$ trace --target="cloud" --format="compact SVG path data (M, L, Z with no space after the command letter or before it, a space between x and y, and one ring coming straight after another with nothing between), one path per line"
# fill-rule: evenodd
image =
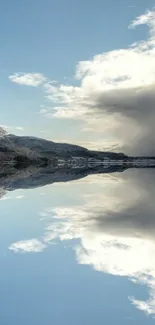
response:
M15 130L22 131L25 129L23 127L19 126L15 127L17 129Z
M155 284L154 280L150 281L149 282L147 278L147 281L144 281L144 284L149 285L150 291L150 298L146 301L136 300L135 298L131 297L130 298L130 302L131 300L132 304L136 306L139 310L143 311L148 315L154 315L155 313ZM153 256L152 257L153 259Z
M34 253L43 251L45 249L46 245L37 239L31 239L29 240L19 241L10 245L9 248L11 250L15 252L16 253L18 252L23 253L30 252Z
M88 186L86 192L78 194L83 197L82 204L72 205L68 207L64 206L54 208L49 206L43 211L39 213L41 221L43 218L46 223L43 235L40 240L34 239L19 241L10 245L9 249L17 253L23 252L27 253L32 252L41 252L50 244L60 241L67 243L71 240L77 240L73 248L75 252L77 263L89 265L97 271L119 276L127 277L137 285L144 285L148 290L149 297L145 300L141 300L134 297L128 297L131 303L137 308L149 315L155 315L155 263L154 259L155 251L155 201L154 203L155 190L154 186L155 180L155 171L150 169L142 171L140 170L129 170L124 173L115 175L115 177L103 177L102 182L96 178L96 182L98 190L93 195ZM95 178L92 179L93 187L95 184ZM77 200L77 190L75 194Z
M0 200L4 200L2 201L9 200L13 200L17 199L20 200L25 198L25 195L20 194L22 195L11 196L7 195L9 193L7 191L0 187Z
M111 151L115 150L119 147L117 143L115 143L112 141L106 141L103 139L102 141L102 139L94 141L71 141L68 140L63 138L63 140L60 140L52 138L48 139L51 140L55 142L70 144L72 142L72 144L81 146L87 148L91 150L100 150ZM39 132L44 133L48 132L46 131L48 130L42 130Z
M11 198L11 196L6 196L6 192L4 192L2 197L1 195L0 198L1 201L10 200Z
M81 61L77 63L75 74L75 80L74 85L66 83L62 84L56 81L51 81L40 73L15 73L8 78L12 81L21 84L33 86L42 86L41 88L45 94L45 104L41 107L40 114L47 118L69 118L83 121L84 126L83 131L98 132L103 139L107 139L116 145L117 150L119 149L130 155L141 154L146 155L155 154L155 137L154 133L155 113L155 62L154 58L155 54L155 11L153 10L145 13L134 19L129 25L128 34L141 25L146 25L148 29L148 38L132 44L128 47L101 53L86 61Z
M51 104L51 108L45 108L41 112L45 117L50 118L54 116L58 118L71 118L84 120L86 124L85 131L89 130L102 133L104 138L109 138L109 134L111 139L119 145L126 153L133 154L144 154L155 153L155 138L154 134L155 112L155 62L154 58L155 52L155 11L148 11L131 22L128 29L133 29L139 25L146 24L149 29L148 39L132 44L128 48L109 51L95 56L90 61L82 61L77 64L76 73L76 77L80 85L76 86L61 84L54 84L45 83L43 87L46 94L46 98Z
M133 20L129 26L129 28L134 28L139 25L142 25L147 24L150 29L150 32L153 33L153 37L155 33L155 12L153 11L148 11L144 14L139 16L134 20Z
M23 85L36 87L42 85L46 80L46 78L40 73L23 73L19 72L21 73L16 73L12 75L9 76L10 81L11 81L20 85Z
M22 199L26 197L23 195L19 195L14 198L18 199Z
M152 170L147 170L143 172L137 170L118 175L118 182L114 179L104 179L105 182L103 188L99 187L97 195L88 194L84 196L85 203L81 205L54 208L48 207L42 212L42 216L48 220L48 224L45 229L43 239L44 243L49 244L56 240L65 241L65 242L76 239L78 242L74 248L78 263L89 265L99 272L105 272L114 275L127 277L137 285L143 284L148 288L149 298L143 301L139 300L134 297L129 297L129 299L136 308L144 311L149 315L155 315L155 264L154 260L155 250L155 207L154 198L155 192L154 188L155 174Z
M0 137L8 134L9 133L16 133L17 131L20 132L20 133L24 131L24 127L20 126L16 126L4 125L0 125Z

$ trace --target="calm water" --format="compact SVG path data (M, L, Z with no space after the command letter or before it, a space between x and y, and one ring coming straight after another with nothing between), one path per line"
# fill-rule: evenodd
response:
M1 190L0 211L0 312L0 325L49 325L54 324L58 325L131 324L154 324L155 310L155 170L151 169L140 170L128 170L122 173L89 176L80 180L66 183L58 183L34 189L12 191L5 193Z

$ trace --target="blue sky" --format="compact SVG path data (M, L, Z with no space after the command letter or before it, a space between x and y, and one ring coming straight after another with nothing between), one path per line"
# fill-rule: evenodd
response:
M0 14L1 48L0 72L1 123L8 131L21 135L33 135L55 140L79 143L92 148L116 148L123 145L128 153L128 143L132 143L132 152L140 147L139 138L145 148L151 151L151 146L155 147L154 135L155 79L155 22L154 1L149 0L119 1L73 1L27 0L20 3L16 1L2 1ZM51 325L51 319L57 324L90 324L108 322L112 324L117 318L120 324L128 323L153 324L155 311L154 290L154 196L153 185L149 186L153 177L139 174L136 179L134 172L132 178L130 173L119 178L115 176L100 177L82 180L77 183L54 185L41 189L8 193L1 199L1 218L0 222L1 234L1 269L0 286L2 294L0 306L0 316L4 323L27 324L33 322L38 325L44 322ZM120 227L115 224L115 214L116 210L121 218L116 220ZM111 219L101 218L108 215L111 210ZM132 222L127 218L132 212ZM145 311L150 318L143 316ZM145 224L146 215L150 217Z
M0 73L1 91L0 95L1 101L1 125L12 127L9 131L19 134L34 135L56 140L66 140L71 142L84 143L89 146L93 146L98 142L98 147L115 145L115 143L121 143L122 139L122 134L116 137L117 129L117 121L113 120L109 120L103 116L98 124L94 122L98 116L90 112L91 117L85 115L86 107L81 111L80 118L75 114L82 109L72 101L72 108L75 109L74 115L69 113L65 119L62 113L62 102L59 111L59 115L51 114L51 110L53 106L53 100L47 100L45 90L41 87L32 87L16 82L12 82L8 77L18 73L28 74L40 73L51 81L57 81L59 85L68 85L71 87L79 86L81 90L85 81L85 76L78 80L75 77L76 70L79 62L83 61L92 63L94 58L97 54L110 53L115 50L126 49L133 43L142 40L148 41L148 28L145 26L139 26L133 30L127 29L131 22L141 15L146 14L147 9L152 10L155 4L153 0L146 1L104 1L100 0L94 1L56 1L44 0L33 1L28 0L21 3L17 0L12 3L6 1L2 3L1 17L0 21L1 39L1 50ZM50 113L50 119L47 113L39 113L43 109ZM63 95L68 96L68 89L63 91ZM101 65L101 71L104 80L104 70ZM75 96L79 102L81 94ZM93 72L94 82L95 84L95 78L96 72ZM112 124L112 130L107 131L107 127L109 130ZM19 126L24 130L17 129ZM104 91L104 81L102 85Z
M55 140L79 143L92 148L116 148L121 145L129 152L128 142L132 144L132 153L140 147L139 138L145 149L150 150L152 145L155 149L154 133L155 81L155 22L154 1L135 0L131 1L57 1L43 0L33 1L27 0L20 3L16 1L2 1L0 14L1 48L0 72L1 123L8 131L21 135L33 135ZM57 324L90 324L108 322L112 324L117 318L120 324L128 323L153 324L154 319L150 316L155 315L154 286L154 192L151 184L152 176L138 174L137 180L134 171L119 178L115 176L100 177L82 180L77 183L54 185L41 189L8 193L1 199L1 218L0 222L1 232L1 269L0 286L2 294L0 306L0 316L4 323L27 324L33 320L34 324L51 323L51 319ZM115 224L115 211L119 212L116 221L119 226ZM110 209L112 219L107 218ZM151 317L144 317L144 311ZM127 218L130 213L132 218Z

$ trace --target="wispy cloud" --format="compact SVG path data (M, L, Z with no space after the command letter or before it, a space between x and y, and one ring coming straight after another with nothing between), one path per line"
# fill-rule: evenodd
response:
M26 197L23 195L19 195L14 198L18 199L22 199Z
M11 250L15 252L25 253L28 252L34 253L43 251L45 249L46 245L40 241L36 239L31 239L29 240L19 241L10 245L9 248Z
M19 126L15 127L17 129L15 130L22 131L25 129L23 127Z
M0 136L2 136L6 134L11 132L16 133L16 131L21 132L25 131L24 130L24 127L20 126L16 126L4 125L0 125Z
M17 199L20 200L25 198L25 196L23 195L18 195L14 197L15 196L11 196L7 195L7 192L0 188L0 200L4 200L2 201L9 200L13 200Z
M78 140L76 141L72 141L73 146L74 145L77 145L82 146L91 150L111 151L115 150L119 148L118 144L111 141L99 139L100 140L92 141L82 141ZM63 138L63 140L60 140L52 138L52 139L50 138L49 140L60 143L66 143L70 144L71 141L68 140ZM48 132L46 131L48 130L42 130L39 132L44 133Z
M134 28L139 25L144 25L144 24L148 25L150 32L152 32L154 38L155 34L155 11L148 11L144 14L139 16L134 20L131 23L129 27L130 28Z
M46 79L42 74L38 73L23 73L19 72L21 73L16 73L12 75L9 76L10 81L11 81L20 85L23 85L36 87L42 84L46 81Z

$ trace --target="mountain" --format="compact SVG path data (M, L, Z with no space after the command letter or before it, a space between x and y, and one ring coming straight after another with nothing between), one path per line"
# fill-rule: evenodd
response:
M0 125L0 137L1 137L7 134L7 133Z
M121 153L91 151L83 147L64 143L57 143L34 137L19 136L3 133L0 134L0 198L8 191L24 188L31 188L43 186L57 182L66 182L79 179L87 176L91 174L122 172L129 168L136 168L155 167L155 157L129 157Z
M0 199L7 191L11 191L19 189L29 189L39 187L41 187L55 183L62 182L68 182L77 180L95 174L105 174L118 173L123 172L129 168L135 168L133 164L120 165L115 163L116 164L109 164L102 166L103 165L85 166L58 166L60 167L48 166L42 167L35 164L30 165L26 166L22 164L16 168L10 165L6 165L4 169L0 174ZM137 165L136 168L141 168L142 167ZM143 166L143 168L147 167L148 166Z
M74 180L87 176L89 174L104 172L105 173L117 171L123 171L124 167L119 165L115 166L104 166L104 171L102 164L105 159L113 160L125 159L126 155L107 152L90 151L87 149L80 146L63 143L57 143L34 137L22 136L22 137L10 134L7 134L0 129L0 197L2 197L6 191L22 188L29 188L47 185L56 182L62 182Z
M122 153L103 152L95 151L91 151L83 147L75 145L63 143L57 143L43 139L34 137L24 136L18 136L10 134L3 134L0 138L0 161L25 162L31 161L36 162L45 162L49 164L51 163L57 164L57 162L61 160L65 161L72 158L77 159L77 158L86 159L90 158L95 159L99 161L105 158L114 159L121 159L127 157Z
M95 168L89 168L85 167L81 168L69 168L65 167L59 168L52 168L51 166L43 167L38 167L34 165L11 170L4 174L0 178L0 189L3 189L3 191L10 191L18 189L26 189L40 187L55 183L62 182L67 182L80 179L92 174L123 172L127 167L117 166L107 166L105 169L99 166Z

